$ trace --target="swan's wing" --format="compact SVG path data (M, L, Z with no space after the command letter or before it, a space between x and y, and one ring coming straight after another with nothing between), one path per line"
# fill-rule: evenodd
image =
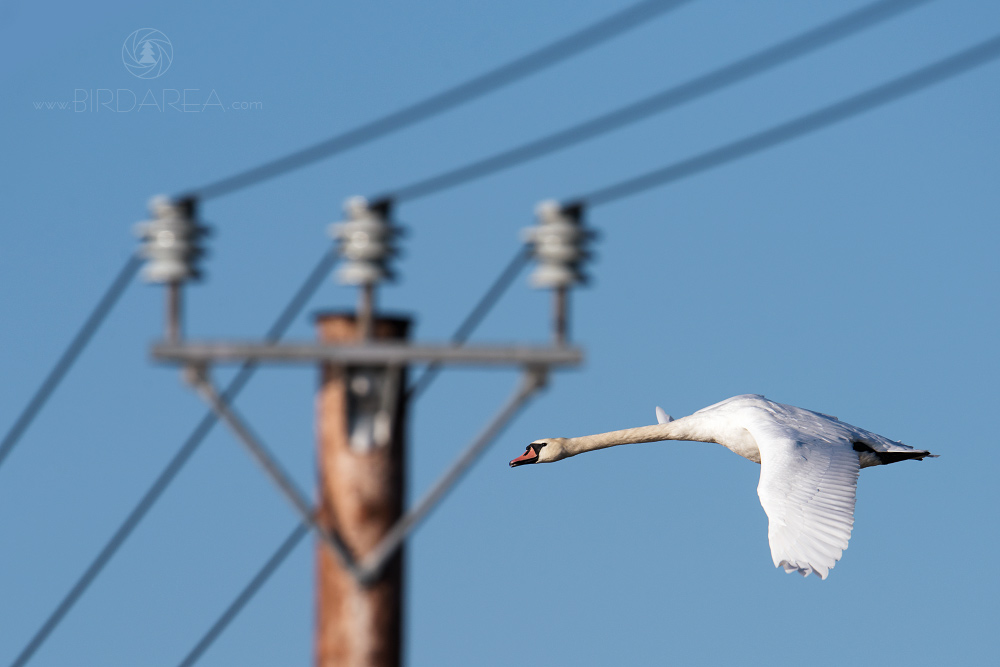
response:
M674 419L669 415L660 407L656 406L655 410L656 414L657 422L659 424L669 423Z
M774 565L790 573L796 571L805 576L812 572L824 580L847 547L853 525L859 458L848 442L825 433L804 435L795 429L775 427L753 429L752 433L757 441L761 458L761 474L758 490L760 501L769 519L768 536Z

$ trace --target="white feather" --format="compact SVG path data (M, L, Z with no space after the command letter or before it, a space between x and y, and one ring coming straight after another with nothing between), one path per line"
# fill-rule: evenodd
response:
M658 424L670 423L674 419L669 415L660 407L656 405L655 411Z

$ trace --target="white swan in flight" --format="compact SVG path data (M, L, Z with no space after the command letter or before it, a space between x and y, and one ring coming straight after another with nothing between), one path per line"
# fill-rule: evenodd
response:
M575 438L545 438L530 443L524 454L510 462L510 466L558 461L581 453L623 444L671 440L699 441L717 443L762 466L757 495L769 519L768 536L773 562L787 572L814 573L824 580L848 545L853 523L857 479L860 468L936 456L843 422L832 416L771 401L760 395L740 395L702 409L689 416L674 420L657 406L656 413L659 424Z

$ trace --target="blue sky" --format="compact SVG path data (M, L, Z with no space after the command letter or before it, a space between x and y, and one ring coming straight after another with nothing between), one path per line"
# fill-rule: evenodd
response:
M590 211L589 223L601 231L591 286L574 294L572 336L588 353L583 369L557 374L548 390L510 427L409 543L406 654L410 665L803 664L983 664L996 653L997 450L995 433L998 248L1000 63L992 63L844 123L723 167ZM5 218L0 345L0 428L7 428L135 244L131 225L145 218L148 197L194 188L297 149L455 84L610 14L625 3L601 1L251 4L29 3L0 4L2 198ZM325 234L347 196L386 191L563 127L713 69L865 3L697 0L572 60L393 136L284 177L205 203L202 218L215 228L205 282L189 290L189 333L198 338L258 338L331 241ZM510 258L538 200L576 195L707 150L859 92L995 35L1000 6L980 0L936 1L815 54L675 110L513 170L400 207L399 217L410 229L396 284L381 292L386 310L414 313L419 340L443 341ZM147 345L161 334L162 293L138 283L130 288L93 343L0 471L0 663L12 660L134 505L204 412L173 370L150 363ZM30 664L175 665L293 527L296 516L229 435L218 428ZM508 469L506 462L537 437L578 435L650 423L657 403L678 417L741 392L819 410L942 457L862 472L852 545L826 582L787 576L770 564L764 513L755 495L759 468L713 444L664 443L615 448L552 465ZM205 665L307 664L311 659L313 546L303 544L201 661ZM514 387L513 371L456 371L443 375L412 410L410 492L425 490ZM314 370L296 368L261 371L237 403L305 489L314 478ZM546 341L549 295L529 289L523 276L476 334L478 341ZM146 95L187 89L196 103L215 93L227 110L114 112L44 108L97 88ZM155 81L137 80L121 63L121 44L144 26L166 33L175 48L171 69ZM329 280L309 311L353 305L355 294ZM312 338L311 317L301 317L290 337Z

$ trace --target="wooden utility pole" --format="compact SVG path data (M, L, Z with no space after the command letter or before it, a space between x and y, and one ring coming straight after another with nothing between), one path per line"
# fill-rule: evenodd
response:
M324 364L317 404L318 420L319 524L339 533L357 560L369 553L403 514L405 490L405 366L350 370L342 365ZM377 582L365 588L342 566L322 542L317 547L317 591L316 667L397 667L402 663L403 551L396 553ZM319 341L329 344L359 343L362 332L354 314L322 314L317 319ZM406 340L410 320L381 318L374 321L373 336L375 340ZM373 438L361 444L351 431L358 420L374 422Z

